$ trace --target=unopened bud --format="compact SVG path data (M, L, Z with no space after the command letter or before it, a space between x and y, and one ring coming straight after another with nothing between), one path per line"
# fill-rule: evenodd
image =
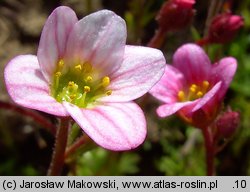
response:
M236 34L239 30L244 24L244 21L242 17L238 15L233 15L230 13L222 13L224 14L217 15L217 16L213 18L212 22L211 22L208 34L208 39L209 43L221 43L221 44L229 42L234 38Z
M179 30L187 26L191 21L194 14L194 10L192 8L195 3L195 0L170 0L166 2L165 2L161 8L156 18L159 24L159 27L164 31L168 30L169 31L174 31Z
M216 122L216 126L218 130L218 132L222 137L226 138L230 138L235 132L240 122L240 114L238 112L230 111L229 112L225 112Z

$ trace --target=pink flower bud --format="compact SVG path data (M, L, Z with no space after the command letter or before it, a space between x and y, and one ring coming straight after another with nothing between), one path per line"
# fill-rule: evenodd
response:
M173 1L181 7L181 8L192 9L192 7L195 3L195 0L175 0Z
M195 0L170 0L166 2L165 2L162 7L157 16L156 19L158 21L159 25L160 28L165 31L167 30L171 31L175 31L183 28L189 24L194 14L194 10L192 8L195 2Z
M239 124L240 120L240 116L239 112L229 111L230 112L226 112L217 120L216 125L216 126L218 130L219 135L220 135L225 138L230 138L235 132Z
M237 15L233 15L230 13L225 13L215 16L211 23L208 36L208 41L211 43L226 43L232 40L241 27L244 25L244 21L242 17Z

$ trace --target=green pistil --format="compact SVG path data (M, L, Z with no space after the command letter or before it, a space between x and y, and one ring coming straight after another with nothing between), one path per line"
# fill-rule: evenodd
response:
M73 69L69 69L65 74L61 72L64 65L64 61L60 60L57 67L58 71L55 72L54 77L54 82L51 88L51 92L53 97L59 102L67 101L80 107L85 109L89 105L94 103L98 98L111 95L112 91L106 88L110 85L110 79L107 75L102 78L96 79L95 80L93 75L94 71L90 63L85 63L81 65L80 64L76 65Z

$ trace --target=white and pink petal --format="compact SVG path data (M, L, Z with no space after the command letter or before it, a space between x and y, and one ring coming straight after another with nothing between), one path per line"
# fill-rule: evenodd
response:
M62 103L72 117L89 137L93 139L96 143L104 148L111 150L117 151L130 150L135 148L142 144L146 136L146 124L144 115L142 111L138 105L132 102L128 103L111 103L104 105L97 106L91 109L81 109L76 106L66 102Z
M54 10L48 18L43 28L38 49L38 53L37 53L40 66L43 74L45 78L48 82L51 82L51 79L56 70L57 64L60 59L64 59L66 48L67 43L69 35L73 27L78 20L74 11L68 7L60 6Z
M5 68L4 75L6 86L9 94L14 102L22 106L27 108L34 109L44 112L58 116L68 116L68 114L64 107L59 103L52 97L50 96L49 92L50 92L48 83L44 78L41 72L40 67L38 63L37 57L33 55L22 55L14 58L7 64Z
M119 70L110 75L111 80L111 84L108 88L112 90L112 94L110 96L102 98L101 101L112 102L119 102L130 101L135 99L141 96L147 92L159 81L163 74L165 66L166 66L165 59L161 51L151 48L136 46L126 46L125 50L124 59L122 64Z
M104 75L108 75L114 71L116 71L121 65L123 58L127 34L125 21L120 17L113 12L107 10L103 10L91 14L85 17L76 23L71 34L70 35L67 47L67 57L73 58L73 62L67 64L71 65L75 62L88 62L92 64L93 68L97 69L99 73Z

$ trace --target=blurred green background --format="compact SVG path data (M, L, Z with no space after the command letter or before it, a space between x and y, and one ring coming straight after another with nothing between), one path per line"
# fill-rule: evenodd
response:
M205 175L206 168L202 134L199 130L186 125L175 116L165 119L159 119L156 115L155 110L160 103L149 95L136 101L143 107L148 123L148 134L145 143L137 149L129 152L113 152L105 150L93 144L88 149L85 145L67 161L63 173L65 175ZM6 63L16 55L25 54L36 54L41 31L47 17L56 6L67 5L74 9L79 19L92 12L102 9L110 9L126 20L128 33L127 44L146 45L153 36L158 24L154 19L164 0L129 0L125 1L109 0L20 0L0 0L0 101L10 101L5 88L3 77L3 70ZM235 1L232 5L232 12L243 16L245 20L245 25L232 42L224 45L214 45L209 47L208 52L212 61L217 57L234 56L238 61L238 70L225 99L225 106L230 106L233 110L241 112L241 122L236 133L230 140L227 146L216 157L215 163L217 175L250 175L250 11L250 0ZM45 175L50 161L55 138L44 128L29 118L6 109L0 109L0 175ZM181 45L188 42L194 42L203 32L209 5L209 1L197 1L195 5L196 12L191 26L175 33L168 34L162 50L168 63L171 63L173 52ZM40 114L56 124L57 120L49 114ZM141 103L146 98L146 105Z

